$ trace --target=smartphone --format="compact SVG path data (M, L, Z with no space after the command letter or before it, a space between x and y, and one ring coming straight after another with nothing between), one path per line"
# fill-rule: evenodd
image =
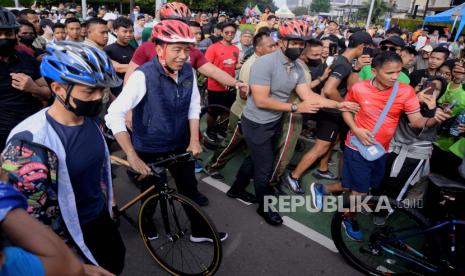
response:
M442 105L442 109L446 112L453 109L453 107L459 102L456 100L454 100L450 103L445 103Z
M330 43L329 50L329 56L333 56L337 54L337 45L333 43Z
M422 90L429 88L431 88L424 93L428 95L433 95L435 90L437 89L436 84L432 81L426 81L423 86Z
M419 84L421 88L421 90L423 90L425 86L424 86L426 81L429 79L424 77L422 78L421 79L421 80Z
M368 55L369 57L373 57L374 54L374 50L373 49L369 47L365 47L363 50L363 55Z

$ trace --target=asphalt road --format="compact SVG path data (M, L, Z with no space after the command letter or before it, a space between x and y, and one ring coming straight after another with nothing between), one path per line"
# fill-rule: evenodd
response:
M229 233L229 238L223 245L223 260L217 275L359 275L359 273L346 264L340 255L331 251L310 239L285 226L275 227L267 225L256 213L256 205L248 206L237 200L228 198L224 193L201 181L199 185L199 190L209 198L210 204L204 209L214 221L218 230ZM136 230L126 221L122 219L120 230L126 245L126 261L123 275L167 275L151 258L145 248ZM124 168L118 168L113 172L117 175L115 181L117 201L120 206L127 201L138 194L138 190L127 178ZM129 209L129 216L136 218L138 204ZM203 179L206 175L199 175Z

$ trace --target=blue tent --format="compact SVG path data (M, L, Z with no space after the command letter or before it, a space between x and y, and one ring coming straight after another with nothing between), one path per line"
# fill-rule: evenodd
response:
M424 22L424 24L428 22L432 22L434 23L438 22L447 23L453 24L455 20L456 15L458 15L458 19L457 22L459 22L456 35L454 40L455 42L458 38L462 30L465 25L465 3L462 4L457 6L453 8L437 14L430 16L426 16Z

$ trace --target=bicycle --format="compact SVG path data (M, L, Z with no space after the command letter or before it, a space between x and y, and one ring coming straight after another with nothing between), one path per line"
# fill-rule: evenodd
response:
M363 242L353 241L347 237L344 230L343 221L346 217L354 215L347 212L337 212L333 217L331 225L332 238L339 252L349 264L361 272L372 275L465 275L465 266L463 262L465 255L465 251L463 247L465 236L465 220L456 219L452 212L457 197L465 195L465 185L438 175L431 175L428 180L440 190L440 201L446 215L445 219L431 223L420 213L404 202L399 202L389 199L391 210L383 214L385 224L381 226L374 226L372 215L381 215L377 213L357 212L356 217L360 229L364 234ZM367 203L372 209L381 202L381 197L374 197ZM464 226L463 231L458 232L458 226ZM462 237L462 242L456 242Z
M193 157L190 152L178 155L172 155L167 158L148 165L154 174L144 180L150 184L149 188L125 204L122 208L118 209L115 215L124 217L130 224L137 228L146 248L157 263L165 270L173 275L212 275L219 269L222 258L222 246L217 230L207 215L202 211L198 205L188 198L177 193L175 189L169 187L167 179L167 168L175 163L191 161ZM190 239L194 227L204 235L211 239L211 243L194 243ZM139 208L137 223L126 214L126 210L139 201L143 202ZM112 164L121 165L130 168L128 161L111 155Z

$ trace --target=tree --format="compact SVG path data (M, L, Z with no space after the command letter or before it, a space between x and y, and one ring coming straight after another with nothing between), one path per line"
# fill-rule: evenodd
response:
M178 1L182 2L189 6L190 9L196 11L222 11L226 12L230 14L242 15L246 7L249 5L253 6L258 5L261 11L264 11L265 7L269 7L273 12L277 9L272 0L257 0L253 1L245 0L187 0L169 0L169 2Z
M384 20L384 16L386 12L391 11L391 7L389 7L387 3L383 0L373 0L375 1L372 14L372 18L371 18L373 23L377 24L381 21L379 20ZM371 3L371 0L366 0L363 4L358 11L358 15L362 17L363 18L367 18L368 16Z
M316 13L320 12L324 12L326 13L330 11L330 1L328 0L313 0L310 6L311 13L312 12Z
M292 11L295 15L296 16L307 15L308 13L308 8L306 7L297 7L292 10Z

